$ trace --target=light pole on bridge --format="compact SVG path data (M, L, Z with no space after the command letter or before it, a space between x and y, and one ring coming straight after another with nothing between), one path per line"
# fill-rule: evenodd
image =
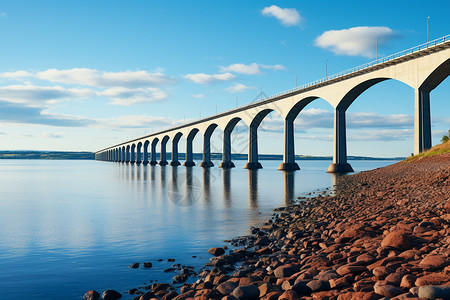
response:
M376 42L376 60L378 63L378 41L380 38L381 37L377 37Z
M427 44L429 41L429 22L430 16L428 16L427 19Z
M326 76L326 80L328 76L327 75L327 67L328 59L326 59L325 70Z

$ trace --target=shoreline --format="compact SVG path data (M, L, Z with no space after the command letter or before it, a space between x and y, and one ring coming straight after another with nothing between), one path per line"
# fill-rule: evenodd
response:
M338 178L335 196L316 196L294 205L275 209L274 217L259 228L252 228L252 235L235 238L230 242L238 249L226 251L223 247L209 249L213 255L205 270L200 273L196 283L183 285L179 290L168 284L156 283L144 290L131 290L137 299L143 300L148 299L178 300L191 299L263 299L267 300L288 299L376 299L384 297L430 298L441 295L450 296L450 154L446 153L408 163L400 162L386 167ZM178 285L187 280L188 274L183 268L178 276ZM85 299L97 299L94 292L85 295ZM106 295L106 299L119 299Z

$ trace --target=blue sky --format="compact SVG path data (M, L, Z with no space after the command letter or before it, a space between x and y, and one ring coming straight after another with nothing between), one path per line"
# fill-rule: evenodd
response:
M328 75L374 60L376 40L379 36L379 56L388 55L426 42L427 17L430 17L430 40L450 34L449 1L431 1L427 6L420 1L379 1L368 4L362 1L79 1L4 1L0 2L0 150L14 150L18 149L95 151L110 145L186 122L253 101L261 94L270 95L295 87L296 79L299 85L324 77L326 59ZM414 100L413 90L402 83L387 80L371 88L360 96L348 110L348 155L405 156L413 151L413 122ZM332 107L321 98L306 107L296 121L296 154L332 155ZM447 78L432 94L433 144L437 143L450 126L449 80ZM259 129L260 153L282 153L282 122L275 112L268 116ZM246 153L246 127L240 125L234 138L240 141L233 151ZM213 151L221 152L220 131L213 134ZM200 152L201 136L195 140L194 151Z

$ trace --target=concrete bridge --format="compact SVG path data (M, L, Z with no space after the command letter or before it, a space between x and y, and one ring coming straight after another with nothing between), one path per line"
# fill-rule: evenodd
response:
M364 91L380 82L391 79L401 81L415 90L414 131L414 153L417 154L431 147L430 92L438 86L450 73L450 35L438 39L371 62L366 64L252 103L186 124L178 126L105 148L95 153L96 160L156 165L157 147L160 143L160 159L159 164L163 166L169 164L166 157L166 143L172 141L172 157L171 166L178 166L178 142L183 135L186 139L186 159L183 165L187 167L194 166L193 155L193 140L199 132L203 135L203 160L200 166L206 168L212 167L210 144L211 135L217 127L223 131L223 152L220 167L225 168L234 167L231 157L231 134L237 123L242 120L249 127L248 146L248 161L244 168L251 169L263 168L258 160L258 127L267 115L273 111L277 112L284 118L284 143L283 162L280 166L279 170L298 170L300 166L295 162L294 141L294 120L308 104L319 98L326 100L334 109L334 150L333 161L327 172L337 173L354 171L347 161L345 113L348 108Z

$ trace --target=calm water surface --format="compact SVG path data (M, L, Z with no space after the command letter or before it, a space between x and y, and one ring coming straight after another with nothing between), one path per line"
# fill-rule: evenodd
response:
M278 171L279 161L261 161L265 169L254 171L242 169L245 161L236 161L236 168L230 170L177 167L140 166L93 161L0 160L0 299L80 299L87 290L94 289L100 292L112 288L122 292L156 280L169 282L175 274L162 272L173 264L159 259L175 258L177 263L201 267L211 256L206 252L209 247L225 245L224 240L248 233L250 226L258 226L270 216L273 208L290 203L299 196L303 196L310 192L332 187L335 175L325 173L330 161L300 161L301 172L289 173ZM350 161L355 171L372 169L394 163L391 161ZM132 262L153 261L153 269L132 269L127 266ZM131 295L122 299L132 299Z

